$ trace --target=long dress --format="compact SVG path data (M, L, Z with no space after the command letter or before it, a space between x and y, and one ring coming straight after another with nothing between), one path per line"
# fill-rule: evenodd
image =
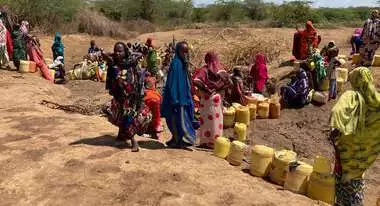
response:
M144 103L144 74L136 64L134 64L132 60L128 60L123 64L122 68L112 63L109 66L109 70L107 73L107 77L106 88L113 97L111 101L111 111L108 118L111 123L119 127L119 132L118 139L121 140L131 139L135 134L143 135L146 131L151 121L152 117L150 110Z
M21 59L22 60L26 60L27 58L26 51L26 47L23 35L21 31L19 30L14 30L12 33L12 37L14 45L13 54L13 60L15 65L18 70L19 68Z
M44 60L41 49L40 49L37 41L32 38L29 38L28 40L27 47L28 53L30 60L35 62L37 67L39 68L41 72L43 77L47 80L52 81L54 81L54 77L52 77L49 71L49 69Z
M9 58L6 45L7 41L7 37L6 36L7 30L3 23L0 20L0 65L4 67L7 67L9 62Z
M255 64L251 70L250 75L253 77L255 86L254 91L256 93L263 93L264 88L265 84L268 79L268 74L266 65L265 60L265 56L262 54L257 54L256 56L256 60Z
M192 98L190 81L186 64L180 57L178 53L180 48L176 48L176 55L171 63L167 78L166 84L164 89L163 102L161 106L161 116L165 118L170 131L171 131L173 138L168 142L176 146L186 146L186 144L194 145L196 140L196 132L194 128L194 103Z
M214 94L210 96L209 94L202 92L200 99L200 123L201 125L198 133L200 138L200 144L206 144L212 147L214 140L223 135L223 119L222 102L222 98L220 94Z
M157 133L161 132L162 128L161 124L160 107L162 98L160 93L156 91L156 87L155 86L156 82L154 77L147 77L145 81L145 89L146 87L144 101L147 106L148 106L152 113L152 121L150 126L150 130L152 134L153 135L157 135Z
M337 103L332 110L330 126L340 132L334 142L334 146L336 155L335 171L336 179L336 205L342 206L349 205L359 206L363 205L365 184L363 176L364 174L376 160L380 152L380 115L379 111L380 103L380 95L373 84L373 78L369 69L364 67L360 67L353 70L350 76L350 80L353 90L346 91L339 99Z

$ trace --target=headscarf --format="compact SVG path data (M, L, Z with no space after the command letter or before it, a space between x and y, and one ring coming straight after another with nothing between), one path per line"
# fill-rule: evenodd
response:
M353 91L348 91L344 93L332 111L332 119L331 124L332 128L336 128L345 135L353 134L365 128L365 121L369 122L373 122L374 119L370 118L366 119L366 110L371 113L378 113L380 108L380 95L373 84L373 78L371 73L369 69L364 67L359 67L350 72L349 79L353 89Z
M6 44L6 36L7 30L2 20L0 20L0 44L1 46L5 46Z
M216 53L214 52L208 52L205 57L205 61L206 65L201 68L202 69L196 71L196 73L194 73L194 81L196 81L202 84L211 90L218 88L218 86L221 82L220 83L221 79L218 73L221 68L222 70L221 65L219 59Z
M146 46L151 47L153 47L153 39L152 38L148 38L146 42Z
M28 25L29 25L28 21L22 21L21 24L20 29L24 36L25 34L25 36L28 35L29 31L28 30Z
M262 92L265 85L266 81L268 78L268 74L266 64L266 58L264 54L258 53L255 57L255 64L251 70L251 75L254 79L255 83L255 90L260 93Z
M373 78L369 69L364 67L360 67L355 69L350 73L349 77L353 90L346 91L340 98L339 100L332 110L330 125L331 127L339 130L341 134L337 138L335 143L337 150L340 154L340 159L342 174L342 181L348 181L354 179L360 179L363 177L363 173L375 162L380 151L380 141L379 137L380 133L380 95L376 90L373 84Z
M360 37L363 31L363 28L356 28L354 32L353 36L358 37Z
M315 35L317 32L314 26L313 25L312 21L307 21L306 26L306 28L304 32L305 32L309 35Z

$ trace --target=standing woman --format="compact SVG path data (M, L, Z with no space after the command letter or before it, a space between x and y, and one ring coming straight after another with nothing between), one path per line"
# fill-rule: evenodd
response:
M209 148L213 148L214 140L223 135L223 113L222 108L223 98L220 92L225 90L227 87L232 85L232 81L229 81L228 74L222 67L219 61L217 54L213 52L208 52L205 57L205 61L206 65L200 69L197 73L194 78L194 84L200 91L200 124L201 124L199 132L200 140L200 145Z
M56 60L59 56L63 57L63 59L61 61L64 65L64 44L63 46L61 35L59 32L56 32L53 45L52 46L53 59Z
M7 30L1 19L0 21L0 66L3 68L7 68L9 65L9 58L6 45L7 41L6 35L7 31Z
M317 31L313 25L312 21L308 20L310 21L307 21L305 30L301 32L301 42L300 55L301 59L306 59L311 55L309 52L309 46L311 46L313 48L318 48L318 46L320 42L319 36L317 35Z
M28 21L22 21L21 23L20 30L24 36L25 38L29 33L29 25Z
M13 58L14 64L17 69L19 69L21 60L26 60L27 58L26 51L26 47L25 42L23 36L23 34L20 29L20 25L16 25L15 24L14 29L12 32L12 36L14 47L13 54Z
M364 66L371 66L375 54L380 44L379 41L380 34L379 28L380 30L379 11L377 10L373 10L369 19L365 22L361 36L363 43L360 49L361 61L361 65Z
M367 170L376 160L380 151L380 95L373 84L373 78L369 69L364 67L359 67L352 71L349 78L352 86L352 90L347 91L342 95L332 111L331 120L330 124L332 128L331 139L333 141L335 149L335 173L337 178L336 187L336 205L341 206L351 205L355 206L359 206L363 205L365 183L364 178L364 174Z
M27 51L29 58L30 61L34 61L36 64L36 65L40 70L42 74L45 79L50 81L54 81L54 77L52 77L49 71L49 69L45 62L43 55L43 54L40 48L40 44L38 38L35 36L27 36Z
M106 88L113 97L110 110L109 121L120 128L116 140L115 146L120 146L124 144L126 140L131 140L132 144L132 152L139 152L139 147L135 137L136 134L140 135L144 134L152 118L150 111L144 104L144 83L145 75L138 66L138 57L132 56L129 54L127 46L121 42L117 42L114 47L114 53L109 55L103 54L109 65L107 75Z
M164 89L163 102L161 106L161 116L166 119L166 122L172 134L172 139L166 143L168 147L177 148L184 148L190 145L194 145L196 140L196 132L194 128L194 104L191 92L191 85L188 68L189 64L189 50L187 42L181 42L176 45L175 56L171 63L167 78L166 84Z
M266 65L266 57L262 54L258 53L260 54L256 54L255 60L255 64L251 67L250 76L254 83L254 87L253 91L256 93L258 93L262 94L264 89L265 84L268 79L268 73Z

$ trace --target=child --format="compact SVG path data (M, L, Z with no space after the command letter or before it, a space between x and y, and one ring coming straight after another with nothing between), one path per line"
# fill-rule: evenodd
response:
M328 60L327 77L330 81L329 96L329 100L334 99L336 99L337 93L336 71L336 67L340 65L340 63L338 59L339 49L336 47L335 47L327 50Z

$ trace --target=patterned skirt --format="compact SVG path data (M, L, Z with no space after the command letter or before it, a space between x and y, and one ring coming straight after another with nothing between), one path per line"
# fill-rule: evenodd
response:
M143 105L141 110L137 112L130 108L126 108L125 106L114 99L112 99L108 109L107 108L108 114L108 118L109 122L119 127L122 131L123 135L126 139L130 139L135 135L141 135L145 134L152 120L152 115L150 110L147 106Z

